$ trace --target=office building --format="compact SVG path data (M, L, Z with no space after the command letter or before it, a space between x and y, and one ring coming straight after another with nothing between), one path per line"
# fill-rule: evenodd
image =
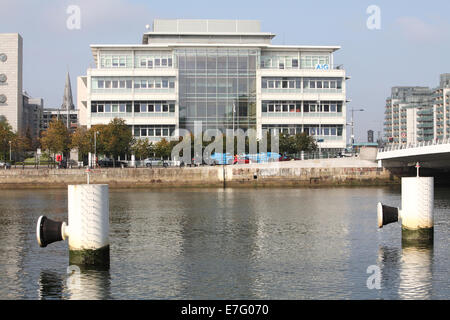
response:
M123 118L130 127L135 137L144 137L154 141L177 134L179 128L193 131L195 123L201 122L204 129L255 129L260 138L264 129L276 129L289 134L304 132L315 137L323 150L340 150L346 147L346 74L344 69L334 62L334 52L340 50L339 46L272 45L273 33L261 32L259 21L229 20L157 20L153 24L153 29L144 33L141 44L123 45L90 45L96 68L89 68L86 75L77 79L77 102L80 124L89 127L96 124L105 124L115 117Z

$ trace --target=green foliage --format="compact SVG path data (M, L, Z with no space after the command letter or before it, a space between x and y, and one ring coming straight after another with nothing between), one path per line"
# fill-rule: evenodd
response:
M305 152L313 151L317 149L317 144L314 137L310 136L305 133L299 133L295 135L288 135L281 132L279 142L279 149L280 153L285 154L293 154L298 153L302 151L307 151Z
M114 159L121 155L130 153L133 140L131 129L126 125L125 120L118 118L114 118L107 126L97 127L99 134L97 137L97 153L103 153L112 155Z
M152 143L146 138L144 139L135 139L131 147L131 150L134 154L136 158L141 160L150 157L150 155L154 152Z
M68 153L71 141L69 132L67 129L65 124L60 120L51 121L47 130L43 132L40 141L42 146L45 150L49 150L52 154L61 153Z

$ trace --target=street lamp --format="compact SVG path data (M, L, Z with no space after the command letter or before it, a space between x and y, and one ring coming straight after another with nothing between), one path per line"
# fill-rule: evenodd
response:
M348 124L351 125L351 145L353 149L354 139L354 112L362 111L366 111L363 109L356 109L352 108L351 111L351 122Z
M11 147L12 141L9 141L10 151L10 155L9 153L10 159L10 164L12 162L12 158L11 155L12 151Z
M95 131L94 134L94 149L95 147L94 152L94 166L96 169L96 158L97 160L96 153L96 137L99 132L97 131Z

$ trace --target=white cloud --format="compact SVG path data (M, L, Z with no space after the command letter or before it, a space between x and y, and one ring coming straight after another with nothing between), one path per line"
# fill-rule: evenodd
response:
M449 35L450 26L447 22L437 21L437 23L428 23L416 17L401 17L396 20L395 26L399 28L400 32L406 39L410 41L418 44L435 43L441 41Z

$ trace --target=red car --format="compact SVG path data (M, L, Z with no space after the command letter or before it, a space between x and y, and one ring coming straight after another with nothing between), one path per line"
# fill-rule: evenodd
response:
M249 164L250 162L250 161L249 157L245 156L238 156L236 157L235 155L233 162L233 164Z

